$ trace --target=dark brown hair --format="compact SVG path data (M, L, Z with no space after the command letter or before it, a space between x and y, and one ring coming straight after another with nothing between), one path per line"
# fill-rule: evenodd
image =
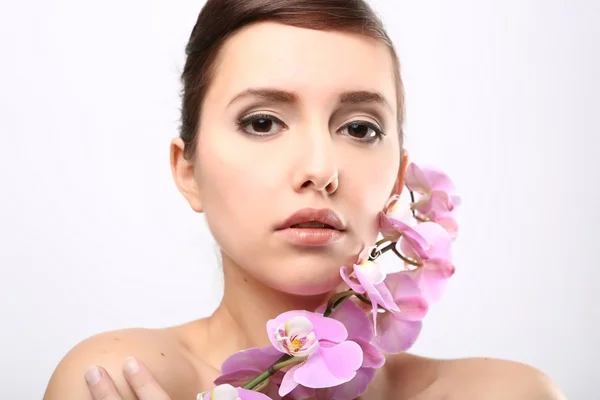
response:
M397 107L399 133L402 144L402 128L404 117L404 91L400 73L400 64L392 42L385 31L383 24L379 18L364 0L208 0L201 10L186 47L186 61L181 77L183 87L181 95L182 101L180 136L185 144L185 159L192 159L195 153L200 120L204 98L214 73L215 61L220 50L227 38L243 27L253 23L267 21L276 22L292 26L323 31L340 31L356 33L380 40L388 46L393 57L396 85Z

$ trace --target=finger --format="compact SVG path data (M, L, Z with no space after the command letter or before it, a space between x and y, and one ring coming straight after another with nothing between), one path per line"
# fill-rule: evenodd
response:
M137 396L139 400L170 400L169 396L159 384L149 370L141 363L132 357L128 357L125 361L123 369L124 375L128 383Z
M96 366L90 366L85 374L85 379L91 394L93 400L123 400L121 396L120 396L114 383L110 376L104 368Z

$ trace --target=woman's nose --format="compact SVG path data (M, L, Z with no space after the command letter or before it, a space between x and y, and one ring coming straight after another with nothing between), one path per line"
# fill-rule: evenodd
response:
M305 134L298 144L298 160L296 163L294 185L297 191L311 189L329 195L333 194L337 189L339 185L339 174L334 145L332 138L329 132L321 132L316 134Z

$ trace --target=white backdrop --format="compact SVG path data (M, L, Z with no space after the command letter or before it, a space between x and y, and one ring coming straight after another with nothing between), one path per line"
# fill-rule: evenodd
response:
M27 399L41 398L50 374L63 355L80 340L102 331L133 326L160 327L208 315L219 302L222 281L216 262L214 245L201 216L192 213L172 182L168 162L168 143L178 133L179 81L185 45L203 1L115 1L35 0L26 2L2 1L0 15L0 252L0 310L2 354L0 358L0 398ZM461 211L461 235L456 247L457 272L443 301L432 310L414 353L435 357L488 356L520 360L546 371L573 400L600 398L597 387L600 331L594 324L600 317L596 295L600 273L595 251L599 243L599 142L600 2L592 0L503 0L413 1L381 0L374 2L400 52L407 93L407 144L413 160L436 164L453 176L465 201Z

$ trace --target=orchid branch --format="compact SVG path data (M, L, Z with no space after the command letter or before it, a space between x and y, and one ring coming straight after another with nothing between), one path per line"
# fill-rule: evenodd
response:
M300 385L325 398L359 398L369 381L357 372L362 368L362 350L355 340L378 340L380 351L395 354L406 351L418 336L419 329L410 329L399 337L395 337L402 327L420 324L427 311L429 302L438 300L441 293L439 282L448 279L455 269L451 261L450 245L455 238L458 228L452 212L461 202L450 179L439 171L410 164L407 174L418 193L409 189L411 214L420 224L412 226L402 220L398 207L397 196L391 196L379 217L381 238L370 248L363 248L351 273L348 267L341 267L340 272L349 289L333 295L328 301L323 314L304 310L289 311L267 322L267 331L276 350L259 348L246 350L247 354L233 355L228 360L227 377L232 383L248 362L261 365L256 374L242 389L260 392L277 388L282 373L287 385L279 387L281 396L285 396ZM387 251L392 251L407 265L428 270L438 270L445 273L444 277L422 275L418 281L404 271L387 274L375 260ZM343 349L343 365L337 365L336 353L319 352L319 343L330 343ZM373 318L373 325L377 320L397 328L369 332L367 315ZM320 388L341 386L350 381L355 381L340 391L319 393ZM371 306L368 310L353 302L342 304L353 295L360 301ZM303 371L300 383L288 367L295 366L294 370ZM329 382L330 386L323 385L324 376L335 375L336 379ZM337 319L341 324L330 323L327 318ZM344 330L343 324L351 324L353 329ZM310 357L317 359L314 363L304 363ZM413 293L427 293L417 298ZM415 194L421 196L417 203ZM402 237L402 246L398 245ZM277 379L268 379L274 375Z
M285 354L279 359L264 372L262 373L242 387L245 389L252 390L258 387L257 386L283 368L292 365L299 363L304 361L308 356L299 357L295 357Z

